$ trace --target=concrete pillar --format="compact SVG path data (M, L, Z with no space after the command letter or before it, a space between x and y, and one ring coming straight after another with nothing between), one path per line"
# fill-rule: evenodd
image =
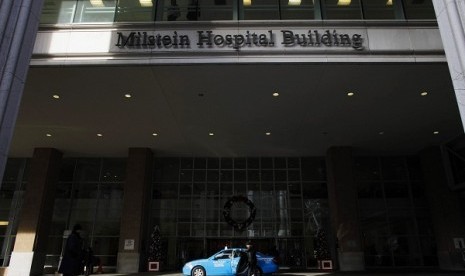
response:
M441 152L439 147L432 147L424 150L420 153L421 163L425 185L425 194L430 207L432 217L433 229L437 246L437 251L440 268L446 270L464 270L464 264L459 250L455 248L454 242L454 238L465 238L465 224L464 217L461 211L458 193L450 191L447 183L447 179L442 160Z
M15 276L42 275L44 266L49 232L49 227L51 223L53 212L55 191L59 176L62 153L54 149L48 148L36 148L31 163L30 172L22 206L20 214L18 228L15 243L8 270L8 276Z
M338 242L337 256L338 260L338 266L341 271L360 271L365 269L364 262L364 254L362 249L359 225L357 201L357 190L353 175L353 161L350 147L332 147L327 152L326 159L329 203L332 231L336 235Z
M465 126L465 42L465 0L433 0L439 28L447 59L450 72L454 88L463 125Z
M117 273L134 273L139 272L141 264L146 263L141 260L146 247L141 243L146 242L145 238L145 233L146 219L148 214L150 193L150 187L153 158L153 154L150 149L144 148L130 148L128 157L126 179L124 186L123 208L121 217L120 236L120 240L117 264Z
M2 179L16 120L21 98L32 53L40 18L43 0L4 0L0 2L0 179Z

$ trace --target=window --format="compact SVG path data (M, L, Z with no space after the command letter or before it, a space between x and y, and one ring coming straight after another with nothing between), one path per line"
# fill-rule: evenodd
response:
M140 0L136 1L132 0L119 0L117 6L115 22L147 22L154 21L155 17L155 8L156 0Z
M405 11L406 19L434 19L436 18L432 0L404 0L404 7Z
M360 0L322 0L323 10L323 18L333 20L347 20L362 19L362 12L360 2Z
M244 20L361 20L409 20L414 19L435 20L435 15L432 0L45 0L41 17L41 24L105 23L122 22L182 21L221 21Z
M381 158L371 157L354 158L354 177L358 186L358 198L361 230L364 241L365 261L367 267L432 266L438 265L434 249L434 239L431 220L423 191L423 183L419 174L419 159L400 157L385 157Z
M0 255L0 266L8 266L11 254L14 244L17 231L18 221L17 219L19 216L25 188L27 176L27 159L15 159L8 159L5 169L4 176L0 191L0 244L1 248Z
M63 159L62 170L56 190L53 214L46 259L46 266L57 267L62 250L65 231L72 228L74 224L79 223L83 229L83 236L85 243L93 248L94 254L100 258L104 266L116 267L120 226L120 220L123 198L123 183L125 179L126 163L125 159L103 159L91 158L89 159Z

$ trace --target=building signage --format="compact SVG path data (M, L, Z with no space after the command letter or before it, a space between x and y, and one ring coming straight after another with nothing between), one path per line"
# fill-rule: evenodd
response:
M255 31L247 30L231 33L224 30L218 32L210 30L184 31L163 31L159 32L153 31L118 31L114 37L115 41L115 46L120 49L130 49L134 50L141 49L161 50L194 49L232 49L236 50L247 49L299 48L347 48L357 50L364 50L364 37L358 33L353 33L341 32L335 29L323 29L289 30L285 30L267 30Z

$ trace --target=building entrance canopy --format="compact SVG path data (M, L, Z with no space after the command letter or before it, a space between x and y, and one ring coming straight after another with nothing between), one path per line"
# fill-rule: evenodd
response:
M34 67L30 70L10 153L16 157L30 156L34 147L52 147L60 149L69 156L125 157L128 147L150 147L160 156L322 156L331 145L349 145L362 152L397 154L414 153L428 145L441 143L454 137L462 131L456 103L446 63L338 64L320 63L315 64L262 64L158 66L105 66ZM60 99L52 98L55 93Z

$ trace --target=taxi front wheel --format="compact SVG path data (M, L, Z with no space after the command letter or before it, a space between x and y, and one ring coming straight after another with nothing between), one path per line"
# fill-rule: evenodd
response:
M191 276L206 276L206 274L204 268L200 266L197 266L193 268L191 272Z

